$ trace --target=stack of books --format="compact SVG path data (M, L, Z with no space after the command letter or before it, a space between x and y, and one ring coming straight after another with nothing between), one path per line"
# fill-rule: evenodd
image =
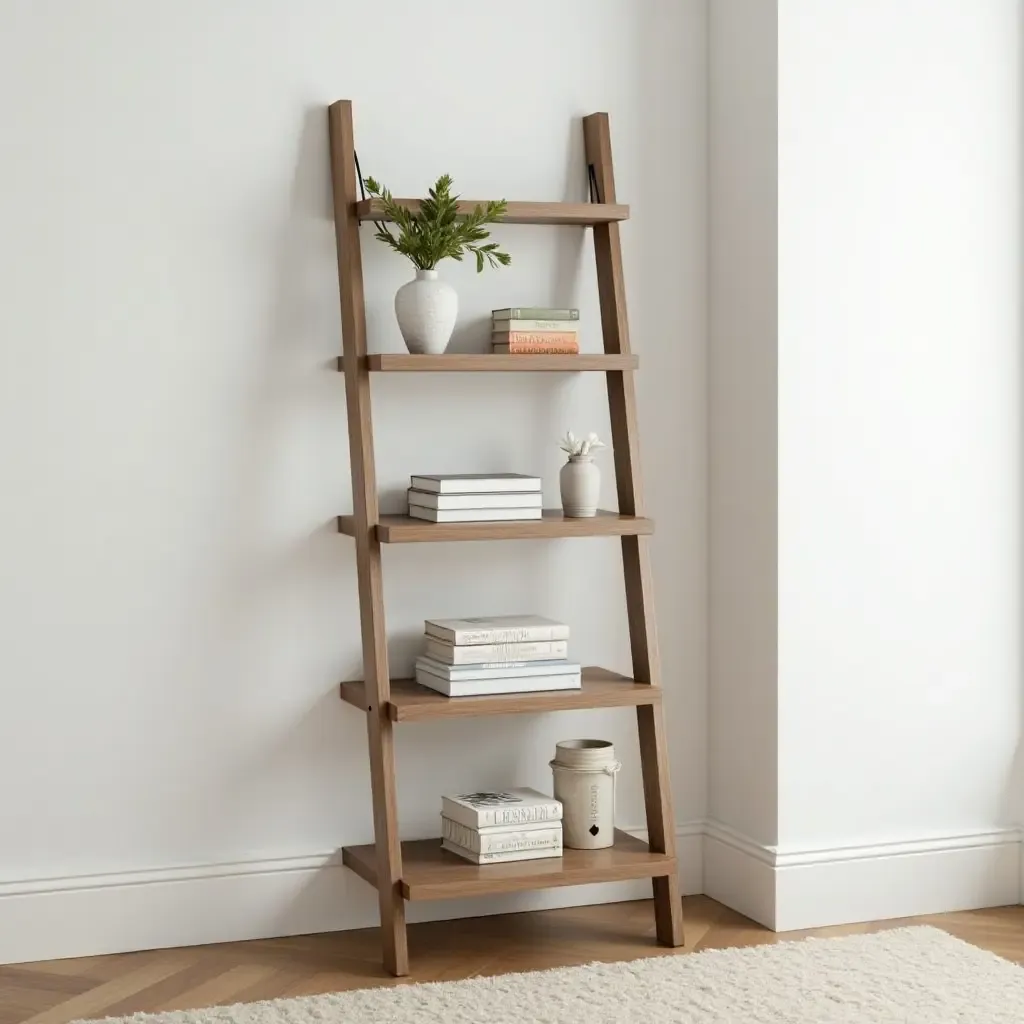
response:
M581 689L581 666L567 660L568 625L533 614L488 618L425 620L425 653L415 663L416 682L450 697Z
M551 354L574 355L579 354L578 333L579 310L574 308L563 309L542 307L513 307L492 311L492 348L495 353L508 354Z
M512 473L488 474L433 474L412 476L408 493L408 514L412 517L438 523L451 523L493 521L537 520L542 518L542 502L541 481L539 477Z
M514 861L562 857L562 806L560 802L529 788L517 788L505 791L481 792L442 798L442 847L448 851L476 864L491 864Z

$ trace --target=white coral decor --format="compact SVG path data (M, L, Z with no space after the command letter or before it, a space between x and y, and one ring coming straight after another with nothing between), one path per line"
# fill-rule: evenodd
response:
M606 447L594 432L590 432L585 439L578 439L569 430L559 443L559 447L571 457L587 457L595 450Z

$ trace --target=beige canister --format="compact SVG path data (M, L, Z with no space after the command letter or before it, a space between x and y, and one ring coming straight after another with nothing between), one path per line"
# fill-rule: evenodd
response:
M614 842L615 778L621 766L615 759L613 743L604 740L578 739L556 743L556 757L550 762L554 780L554 797L563 804L563 846L576 849L598 849L612 846Z

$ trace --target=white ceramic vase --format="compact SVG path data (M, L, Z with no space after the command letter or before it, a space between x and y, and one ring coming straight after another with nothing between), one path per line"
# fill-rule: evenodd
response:
M584 456L570 456L567 462L561 469L559 478L562 507L564 515L568 517L592 517L596 515L600 492L600 471L590 455Z
M440 354L444 352L449 342L456 321L458 309L458 297L455 289L438 278L437 270L417 270L415 279L402 286L395 295L395 312L403 338L409 351L415 354Z

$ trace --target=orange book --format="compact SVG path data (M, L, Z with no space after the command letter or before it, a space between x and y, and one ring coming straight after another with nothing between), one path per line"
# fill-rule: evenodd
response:
M577 345L577 331L529 331L495 332L492 340L497 344L520 345L534 345L541 346L556 345L560 346L566 344Z
M543 332L496 332L493 336L493 348L495 352L514 354L578 354L579 348L576 332L570 331L547 331Z
M509 345L493 345L494 354L506 354L537 355L545 354L578 355L579 351L578 344L571 344L534 346L524 346L515 344Z

